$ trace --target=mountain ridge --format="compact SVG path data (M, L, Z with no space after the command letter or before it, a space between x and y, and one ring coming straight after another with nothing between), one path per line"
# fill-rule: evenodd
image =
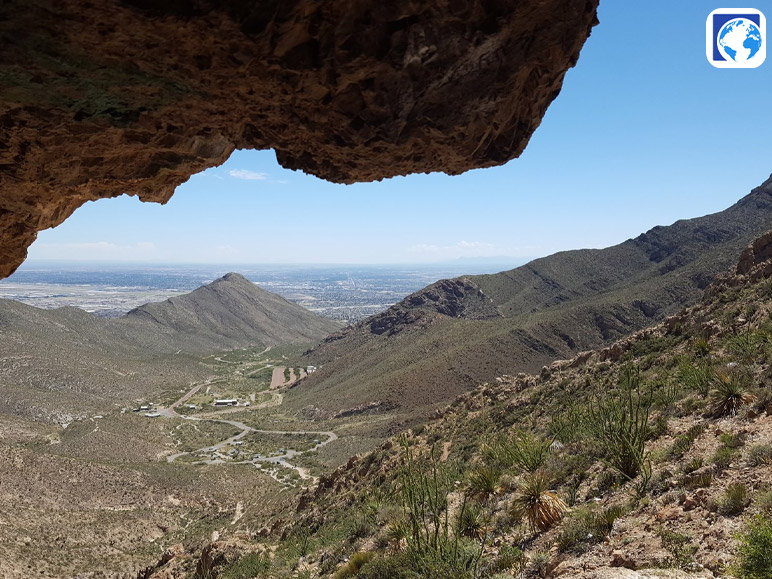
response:
M433 406L497 375L535 372L555 359L570 357L580 351L596 348L656 322L695 302L710 282L733 263L747 244L772 227L772 176L729 208L706 216L676 221L668 226L658 226L620 244L603 249L589 249L561 252L504 272L442 280L415 293L381 313L334 334L306 354L309 361L322 369L298 385L293 394L298 407L316 404L315 398L330 406L365 404L376 396L408 407Z

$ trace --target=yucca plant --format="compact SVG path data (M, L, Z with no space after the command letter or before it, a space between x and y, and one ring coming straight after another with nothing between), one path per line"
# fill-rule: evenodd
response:
M747 382L737 373L718 372L714 381L715 387L711 395L711 413L714 418L719 418L729 416L736 416L740 409L743 405L753 403L757 398L747 390Z
M486 535L486 518L480 506L472 503L466 505L458 514L458 519L455 527L462 536L474 539L480 540Z
M549 490L551 481L542 470L525 475L511 503L511 514L514 519L519 520L526 519L532 530L545 531L560 520L569 509L566 503L553 491Z
M484 465L473 470L468 476L467 493L469 497L484 501L488 499L496 493L498 488L498 483L501 476L501 471L498 467Z

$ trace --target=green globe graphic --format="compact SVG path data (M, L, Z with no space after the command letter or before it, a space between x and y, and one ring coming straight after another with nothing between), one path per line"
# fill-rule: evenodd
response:
M761 33L756 24L750 20L745 18L736 18L725 23L721 28L718 34L717 44L719 52L725 59L737 62L744 62L754 57L758 52L761 47L762 42Z

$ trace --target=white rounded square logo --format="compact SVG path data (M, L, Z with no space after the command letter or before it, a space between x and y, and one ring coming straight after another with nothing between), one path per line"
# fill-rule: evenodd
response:
M756 9L748 8L722 8L711 11L706 22L706 54L708 61L716 68L756 68L764 62L766 57L766 19L762 12Z

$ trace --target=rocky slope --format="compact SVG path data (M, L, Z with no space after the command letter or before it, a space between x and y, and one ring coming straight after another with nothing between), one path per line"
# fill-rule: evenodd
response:
M772 225L772 178L728 209L715 214L655 228L631 240L606 249L570 251L539 259L516 269L492 275L473 276L435 283L382 313L331 336L308 356L321 370L299 384L288 401L300 407L312 405L346 407L382 399L410 410L430 407L498 375L537 371L554 359L569 357L582 350L598 347L661 320L697 300L714 277L734 263L742 248Z
M370 454L355 457L322 479L300 499L296 513L276 522L253 542L225 536L202 553L177 550L148 570L144 577L177 578L206 561L213 572L229 576L260 555L261 564L250 577L288 577L299 571L309 577L389 577L450 576L468 579L525 577L575 577L583 579L646 578L771 577L768 554L772 544L772 310L772 233L765 234L742 252L738 266L716 280L696 305L606 348L550 364L537 375L504 376L456 399L424 426L390 439ZM637 471L623 475L615 448L628 448L601 424L623 424L632 415L641 426ZM566 504L539 525L529 524L521 509L524 497L536 497L525 504ZM431 547L432 513L448 517L450 542ZM637 409L634 413L616 413L616 402ZM742 547L755 546L760 557L743 556ZM530 490L535 476L546 481L538 491ZM301 537L305 547L300 556L294 546ZM769 531L754 535L748 530L763 527ZM463 537L455 551L454 536Z
M234 149L275 149L280 164L338 182L366 181L415 172L442 171L453 174L506 162L521 153L554 98L559 94L566 70L574 65L596 19L597 0L474 0L426 2L400 0L386 4L362 0L284 1L185 0L161 3L144 0L115 0L87 3L70 0L11 1L0 5L0 176L0 276L8 276L21 262L38 231L58 225L84 202L128 193L146 201L167 202L177 186L198 171L223 163Z

